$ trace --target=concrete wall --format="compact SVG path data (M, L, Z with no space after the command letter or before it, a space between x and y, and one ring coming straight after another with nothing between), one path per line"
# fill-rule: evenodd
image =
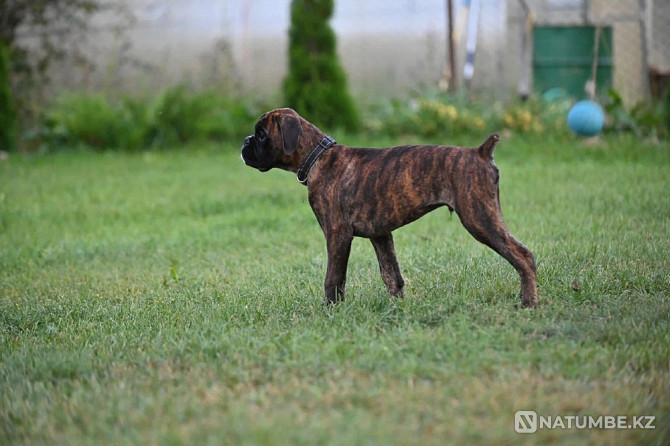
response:
M105 89L109 91L156 91L176 82L185 81L197 86L232 82L246 94L268 97L276 96L286 73L286 58L290 0L125 0L131 17L122 33L109 31L107 24L111 17L98 17L93 27L97 32L91 35L89 53L95 63L95 67L62 66L55 77L57 84L72 88ZM368 101L380 96L406 96L410 90L437 87L447 68L446 0L336 0L336 9L331 24L338 36L338 50L352 90L359 100ZM505 76L500 77L506 55L499 50L505 35L505 1L482 0L479 40L479 50L476 60L474 86L478 88L505 89ZM460 0L454 0L460 78L464 56L467 9Z
M115 91L152 93L177 82L187 82L197 87L218 85L254 96L279 100L281 83L286 73L287 36L290 0L124 0L129 18L119 32L108 24L117 19L103 16L96 18L92 28L97 30L89 39L89 55L95 62L94 66L61 66L55 77L57 86ZM336 8L331 24L338 36L338 50L353 92L359 101L368 102L380 96L407 96L409 91L438 87L447 67L447 25L446 0L335 0ZM638 12L639 0L525 0L532 10L532 24L579 24L600 22L614 26L615 85L629 102L645 97L645 60L642 53L643 41ZM521 7L522 0L481 0L481 6L473 89L500 97L515 95L523 74L531 78L531 60L521 52L521 40L528 23ZM670 39L670 24L663 19L663 13L670 21L670 3L666 0L647 0L654 5L653 26L647 36L652 42L649 55L654 62L668 68L670 56L662 39ZM462 84L469 0L454 0L455 38L457 49L457 80ZM532 51L532 37L527 50Z

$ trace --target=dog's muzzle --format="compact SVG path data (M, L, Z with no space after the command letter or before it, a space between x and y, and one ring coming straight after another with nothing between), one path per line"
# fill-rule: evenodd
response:
M253 135L248 135L244 140L244 142L241 151L241 158L245 165L250 165L247 159L251 150L253 150L252 147Z
M260 171L263 172L270 170L271 166L266 166L259 158L257 143L254 136L250 135L245 138L243 146L241 152L241 157L243 162L248 166L255 168Z

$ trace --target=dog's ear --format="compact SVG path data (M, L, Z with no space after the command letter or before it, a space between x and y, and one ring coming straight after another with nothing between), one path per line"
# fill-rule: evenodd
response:
M493 151L497 142L498 142L500 138L497 134L493 134L477 149L480 156L487 160L493 160Z
M302 129L298 115L293 111L282 114L279 124L281 136L282 138L283 150L287 155L291 155L297 148L299 138L302 133Z

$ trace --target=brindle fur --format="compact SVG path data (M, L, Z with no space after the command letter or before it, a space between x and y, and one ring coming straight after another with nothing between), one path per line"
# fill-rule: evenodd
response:
M536 267L533 254L510 234L503 221L499 198L499 172L493 160L493 150L499 139L494 133L478 148L442 146L402 146L384 149L352 148L338 144L325 151L312 168L307 178L309 202L325 235L328 255L328 262L324 288L326 302L331 303L344 299L348 258L353 236L371 239L378 259L382 278L389 293L395 296L403 296L404 281L395 254L392 231L417 219L438 207L446 206L457 213L463 225L477 240L491 248L507 260L520 274L522 307L537 307ZM263 171L276 167L293 172L299 169L303 161L325 134L290 109L277 109L263 115L256 125L255 134L246 138L242 151L244 163Z

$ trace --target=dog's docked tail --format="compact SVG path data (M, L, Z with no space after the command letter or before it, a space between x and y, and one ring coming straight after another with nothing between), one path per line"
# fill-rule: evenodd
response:
M477 150L481 157L487 160L493 160L493 151L497 143L500 139L498 134L492 134Z

